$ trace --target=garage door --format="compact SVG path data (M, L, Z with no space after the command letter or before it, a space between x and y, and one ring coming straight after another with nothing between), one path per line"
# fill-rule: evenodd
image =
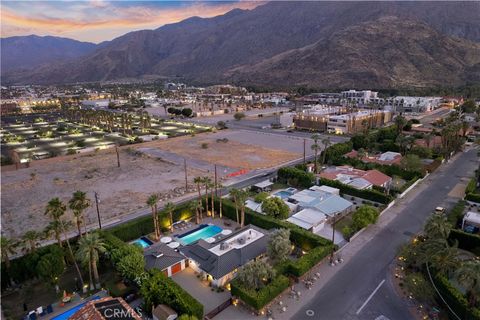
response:
M171 267L171 274L173 275L182 270L181 268L181 264L180 262L176 264Z

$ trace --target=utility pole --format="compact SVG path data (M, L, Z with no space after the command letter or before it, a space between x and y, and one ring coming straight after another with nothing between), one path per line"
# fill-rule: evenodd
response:
M102 229L101 222L101 220L99 210L99 200L98 193L96 192L94 192L96 205L97 217L98 218L99 228Z
M185 181L185 186L186 190L185 190L187 193L188 189L188 182L187 169L186 158L184 158L184 165Z
M330 259L331 266L332 265L334 264L334 260L335 244L334 242L335 238L335 232L336 216L338 213L339 212L335 212L333 216L332 233L332 249Z
M215 192L215 196L218 197L217 182L217 166L218 165L214 164L214 176Z
M118 145L115 146L115 147L117 159L117 166L120 167L120 161L119 154Z
M303 150L303 163L305 166L306 162L306 140L304 137Z

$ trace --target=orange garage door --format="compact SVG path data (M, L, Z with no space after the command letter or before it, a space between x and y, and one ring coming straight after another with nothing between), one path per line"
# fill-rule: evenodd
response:
M176 264L171 267L171 274L173 275L182 270L181 268L181 264L180 262Z

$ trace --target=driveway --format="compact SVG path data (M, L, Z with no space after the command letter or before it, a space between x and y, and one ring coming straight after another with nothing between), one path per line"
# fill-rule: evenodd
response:
M171 277L171 278L204 306L204 314L208 314L212 310L223 303L227 300L231 298L230 291L219 292L213 291L211 289L206 281L202 281L196 277L196 275L191 268L187 267L187 268Z

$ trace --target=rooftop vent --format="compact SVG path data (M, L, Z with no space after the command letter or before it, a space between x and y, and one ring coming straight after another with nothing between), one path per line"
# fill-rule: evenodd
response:
M226 242L222 242L220 245L220 250L225 250L229 248L229 244Z

